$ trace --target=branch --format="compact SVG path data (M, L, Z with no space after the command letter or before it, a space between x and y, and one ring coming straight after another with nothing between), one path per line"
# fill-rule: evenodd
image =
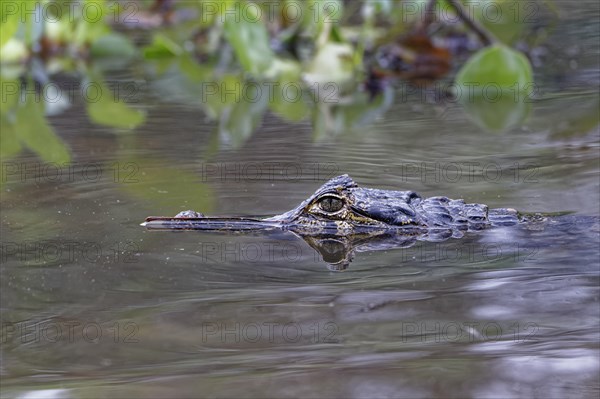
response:
M497 39L486 29L473 19L471 19L464 9L462 5L459 1L455 0L445 0L455 11L461 20L472 30L476 33L483 44L487 46L496 43Z

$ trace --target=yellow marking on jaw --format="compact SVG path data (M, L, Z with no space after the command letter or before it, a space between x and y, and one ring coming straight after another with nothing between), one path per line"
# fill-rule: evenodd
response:
M361 215L359 215L353 212L349 212L349 219L354 222L361 223L359 224L378 225L382 223L380 222L375 220Z
M353 232L353 226L349 223L345 221L335 221L335 223L337 227L338 234L340 234L344 235L349 234Z

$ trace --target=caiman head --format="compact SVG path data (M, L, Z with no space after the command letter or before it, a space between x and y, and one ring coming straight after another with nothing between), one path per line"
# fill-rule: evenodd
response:
M462 200L453 200L446 197L435 197L423 198L413 191L394 191L359 187L347 174L331 179L297 207L280 215L264 219L241 217L209 217L193 211L184 211L172 218L158 217L149 217L143 225L156 228L209 230L216 231L247 231L280 229L292 231L302 236L313 235L329 235L346 236L354 234L367 234L371 235L390 230L403 234L420 234L427 232L433 240L439 230L453 230L452 236L461 236L460 230L477 230L486 227L489 223L487 206L482 204L467 204ZM516 211L507 209L499 218L507 217L512 224L516 218Z
M304 235L321 234L326 233L340 235L353 234L381 229L404 227L408 230L421 228L425 226L424 222L420 217L415 208L421 201L421 197L413 191L393 191L364 188L360 187L346 174L331 179L322 186L312 195L295 208L285 213L265 220L279 223L287 229Z
M382 249L410 247L418 240L431 241L442 241L451 237L460 238L466 230L478 230L489 225L492 220L500 226L518 223L517 212L512 209L497 209L488 214L488 206L481 204L466 204L463 200L444 197L423 198L413 191L393 191L359 187L348 175L341 175L330 180L320 187L317 191L295 208L280 215L264 219L244 217L210 217L194 211L184 211L173 217L148 217L142 225L152 229L189 230L200 230L229 233L246 233L291 231L301 237L322 254L324 259L337 271L347 267L355 249L368 251Z

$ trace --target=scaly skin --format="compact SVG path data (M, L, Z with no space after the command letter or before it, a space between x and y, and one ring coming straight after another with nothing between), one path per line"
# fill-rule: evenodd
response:
M208 217L195 211L184 211L172 218L156 217L149 217L144 225L148 227L221 231L271 230L275 229L288 230L302 236L318 236L323 234L337 236L395 234L428 236L435 240L440 238L461 237L464 231L478 230L495 225L513 225L519 222L517 211L513 209L498 209L488 210L488 206L481 204L467 204L461 199L455 200L444 197L423 198L413 191L396 191L364 188L360 187L347 175L341 175L328 181L312 195L295 208L280 215L265 219Z
M488 210L488 206L481 204L467 204L462 200L453 200L446 197L437 197L423 198L414 191L396 191L364 188L360 187L347 175L341 175L330 180L322 186L311 196L297 207L283 214L264 220L279 223L285 228L302 235L313 235L325 233L343 236L351 234L395 230L399 233L413 234L433 230L453 230L455 236L462 236L461 232L469 230L479 230L492 225L511 225L519 222L517 211L513 209L500 209Z

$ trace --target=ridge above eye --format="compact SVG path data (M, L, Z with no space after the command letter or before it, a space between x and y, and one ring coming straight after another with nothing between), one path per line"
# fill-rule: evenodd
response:
M340 211L344 207L344 203L343 199L333 195L325 195L318 200L318 204L321 209L326 212L333 213Z

